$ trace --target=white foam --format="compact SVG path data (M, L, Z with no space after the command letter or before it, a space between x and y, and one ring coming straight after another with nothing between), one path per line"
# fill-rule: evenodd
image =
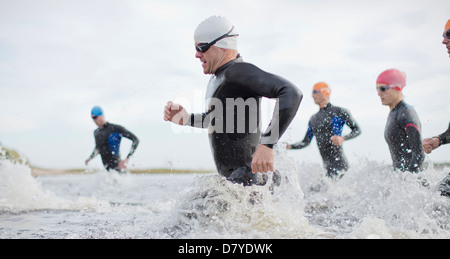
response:
M100 201L93 197L78 197L76 201L69 200L59 197L53 193L43 188L41 183L38 178L33 177L29 166L23 164L15 163L9 160L0 160L0 211L7 212L15 212L39 210L79 210L83 209L96 210L104 209L109 207L108 202Z
M166 223L170 225L168 233L173 237L194 238L297 238L313 237L322 234L322 231L310 226L308 221L302 214L303 193L297 179L297 170L296 163L292 163L288 158L278 158L277 167L282 175L281 185L274 187L273 192L270 187L272 183L270 173L268 183L264 186L257 186L245 187L230 182L218 175L196 176L193 185L182 194L176 205L173 214L177 215Z

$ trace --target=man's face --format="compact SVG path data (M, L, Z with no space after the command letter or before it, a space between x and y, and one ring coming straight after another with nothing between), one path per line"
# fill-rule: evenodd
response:
M214 74L217 70L222 64L224 60L225 56L225 53L223 49L213 46L212 46L205 52L196 51L195 57L199 59L201 61L203 69L204 74Z
M399 96L400 92L386 86L388 85L385 84L377 84L377 87L378 95L380 98L383 105L390 106L395 102L397 101Z
M442 44L444 44L446 47L448 51L449 56L450 54L450 39L444 36L443 39ZM446 31L444 31L444 35L446 34L446 32L450 31L450 29Z
M328 100L328 96L321 91L319 90L314 91L313 89L313 91L312 96L316 105L317 103L318 105L323 103L327 101Z
M105 124L105 117L102 115L98 115L100 116L91 116L95 124L99 127L100 127Z

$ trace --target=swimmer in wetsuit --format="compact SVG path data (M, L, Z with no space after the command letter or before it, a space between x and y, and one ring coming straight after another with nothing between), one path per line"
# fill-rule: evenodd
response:
M284 78L268 73L249 63L244 62L237 50L237 34L232 24L224 17L214 16L207 19L198 26L194 34L196 53L196 57L201 61L204 74L212 74L206 93L207 105L207 112L200 114L190 114L180 105L169 102L165 108L164 120L183 125L208 129L210 144L218 173L233 182L246 186L254 184L265 184L257 181L256 173L274 172L274 153L273 148L296 114L302 98L302 94L298 88ZM262 135L259 127L260 119L260 102L262 97L278 99L270 125Z
M429 154L435 149L436 149L442 145L450 143L450 124L449 127L447 131L436 137L424 139L423 143L423 147L426 153ZM442 44L446 45L447 50L450 55L450 19L449 19L446 24L444 28L443 39Z
M443 145L450 143L450 124L447 131L443 133L438 136L431 138L424 139L422 143L425 153L430 154L434 150L438 148ZM450 197L450 173L440 184L438 189L441 191L441 195ZM450 18L446 24L444 28L443 39L442 43L446 46L449 55L450 53Z
M448 144L450 143L450 124L449 127L447 131L443 133L438 136L431 138L425 139L422 143L425 153L429 154L435 149L443 145ZM438 189L441 193L442 196L446 196L450 197L450 172L449 174L439 185Z
M423 170L423 164L425 156L422 146L421 135L421 124L418 116L414 108L404 102L402 91L406 84L406 74L396 69L390 69L381 73L377 80L377 91L383 105L389 106L390 112L385 130L385 139L389 147L393 163L394 169L406 172L418 172Z
M319 112L312 116L309 122L307 132L305 138L300 142L286 146L287 149L302 149L309 146L314 136L317 136L317 144L327 172L326 176L331 178L342 177L342 172L347 171L348 167L347 159L344 154L342 145L344 141L352 139L360 135L361 131L359 126L347 110L333 105L329 102L329 98L331 91L329 86L323 82L318 82L313 89L313 97L315 102L320 108ZM342 137L343 126L346 125L351 129L351 133Z
M96 106L92 108L91 115L92 118L98 127L94 132L95 141L96 145L94 150L90 157L85 162L86 166L96 155L100 154L105 167L107 171L114 170L122 173L125 170L130 158L134 153L139 143L139 139L135 135L119 125L108 123L105 119L103 111L100 107ZM127 158L125 160L121 160L120 155L120 145L122 137L125 137L129 139L133 142Z

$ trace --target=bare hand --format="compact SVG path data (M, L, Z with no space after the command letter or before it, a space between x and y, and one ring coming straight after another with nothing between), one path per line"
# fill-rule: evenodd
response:
M440 140L437 138L427 138L429 139L424 139L422 145L424 150L426 154L430 154L433 150L438 148L440 144Z
M121 169L126 169L129 161L129 158L126 159L121 161L120 161L118 166L120 170Z
M86 167L87 166L91 159L87 159L85 162Z
M252 173L254 174L258 172L263 173L269 172L273 172L274 170L274 151L270 148L264 145L260 144L257 149L253 157L252 163L251 165L252 169Z
M336 146L341 146L345 140L345 138L344 137L335 135L335 137L334 135L331 139L332 143Z
M164 120L166 121L170 121L173 123L183 126L187 124L190 116L187 112L182 106L178 104L174 104L173 102L169 101L165 107L164 116Z

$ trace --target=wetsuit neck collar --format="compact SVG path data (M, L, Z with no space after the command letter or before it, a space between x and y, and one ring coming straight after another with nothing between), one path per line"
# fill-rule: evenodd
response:
M109 122L107 122L103 125L104 126L100 128L99 126L99 129L102 130L106 128L110 125Z
M215 73L216 77L217 76L223 71L227 68L235 63L242 62L243 62L243 60L239 53L236 58L224 64L224 65L217 69L217 71Z
M322 108L320 108L320 110L325 109L332 107L332 105L333 104L329 103Z
M402 100L391 110L393 111L401 107L405 106L405 104L404 100Z

